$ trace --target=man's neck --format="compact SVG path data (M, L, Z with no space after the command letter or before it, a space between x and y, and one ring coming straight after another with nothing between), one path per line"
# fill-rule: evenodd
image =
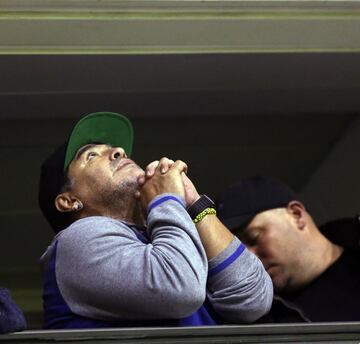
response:
M134 199L129 202L128 201L126 207L122 207L122 209L113 209L108 216L116 219L140 226L144 226L145 224L145 218L142 210L139 201L135 199Z
M326 240L328 244L327 252L328 250L328 256L327 265L323 271L327 270L330 266L334 264L340 257L344 250L344 248L340 246L333 243L326 238L325 240Z
M303 238L303 243L301 253L297 260L297 265L293 266L291 276L286 286L282 289L276 291L282 295L293 294L305 288L316 279L320 276L332 265L337 261L343 252L343 248L331 242L315 228L308 232L308 235Z
M313 241L314 246L311 248L312 253L308 260L307 267L307 273L304 277L303 281L297 290L305 287L313 281L320 276L332 265L337 261L343 252L343 247L336 245L319 233L318 237Z
M129 198L124 202L117 205L105 206L101 207L97 206L96 208L90 208L86 206L78 218L82 218L92 216L103 216L112 218L123 221L140 226L144 226L146 222L145 217L141 208L140 203L137 199L133 198Z
M145 218L145 214L144 214L140 205L140 202L136 201L131 208L128 208L128 212L124 212L123 219L121 219L127 222L132 223L139 226L144 226L146 223Z

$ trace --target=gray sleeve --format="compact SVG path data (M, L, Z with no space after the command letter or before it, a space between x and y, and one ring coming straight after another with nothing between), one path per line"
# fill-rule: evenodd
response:
M122 222L102 217L90 217L78 221L68 228L58 240L56 275L60 290L65 300L73 312L80 315L100 319L136 319L181 318L189 315L198 309L204 301L206 292L207 264L206 256L195 227L183 206L173 199L164 199L165 195L156 199L152 203L157 202L148 215L148 228L151 233L151 243L146 244L139 240L134 231Z
M234 323L248 323L253 322L268 312L271 307L273 295L273 288L270 276L266 272L261 262L256 256L246 249L244 245L235 237L231 244L222 252L216 257L209 261L209 273L207 289L207 295L211 305L215 311L224 321Z

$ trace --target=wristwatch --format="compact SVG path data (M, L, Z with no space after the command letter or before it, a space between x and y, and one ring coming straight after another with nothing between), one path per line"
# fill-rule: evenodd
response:
M215 204L209 197L205 195L201 195L199 199L187 208L187 211L193 221L197 216L199 214L203 211L208 208L214 208L215 210Z

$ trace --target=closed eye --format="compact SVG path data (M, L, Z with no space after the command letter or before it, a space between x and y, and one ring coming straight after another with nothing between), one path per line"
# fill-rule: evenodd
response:
M246 244L251 247L251 246L255 246L259 241L260 239L260 235L255 235L257 236L253 236L246 238Z
M257 245L258 243L261 239L261 232L259 231L246 231L245 234L244 232L240 238L245 244L246 245L250 247Z

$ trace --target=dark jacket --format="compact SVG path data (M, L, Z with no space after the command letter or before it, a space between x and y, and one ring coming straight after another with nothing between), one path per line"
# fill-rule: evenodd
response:
M26 329L26 321L24 315L19 307L11 297L9 291L4 288L0 288L0 333L2 334L11 332L20 331Z

